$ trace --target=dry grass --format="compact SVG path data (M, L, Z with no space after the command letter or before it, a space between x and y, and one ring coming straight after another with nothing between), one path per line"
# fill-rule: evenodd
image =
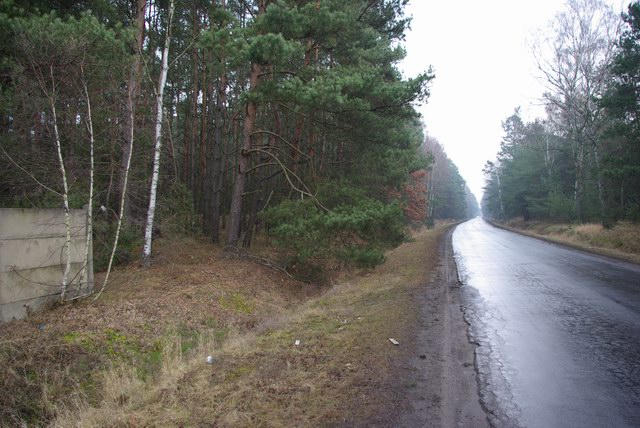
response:
M58 414L61 408L80 402L93 406L102 402L106 383L104 372L112 368L131 367L139 380L153 378L163 363L166 350L179 340L182 354L188 354L200 341L202 336L212 337L221 344L230 333L248 331L286 309L297 305L320 292L318 288L295 281L275 271L248 261L225 259L217 248L203 242L185 239L180 241L161 242L157 249L158 256L152 269L145 269L132 265L115 271L108 289L96 303L89 299L35 314L26 319L0 325L0 365L7 368L0 377L2 389L13 394L0 394L0 425L16 425L23 421L33 424L45 423Z
M402 344L416 316L411 307L409 290L423 282L436 260L437 239L445 229L443 224L434 230L416 232L414 240L388 253L386 263L373 271L345 273L339 283L321 296L317 288L296 282L279 273L246 261L223 259L218 250L206 244L191 241L164 243L155 267L148 271L131 266L116 273L117 282L96 305L86 302L64 307L0 327L0 363L13 368L13 375L4 377L5 386L25 393L17 397L0 399L3 422L16 423L19 417L31 423L49 422L55 426L286 426L341 424L374 420L394 399L393 365L403 350L390 344L387 339L394 336ZM214 364L205 364L206 355L214 355Z
M640 225L629 222L619 222L613 227L608 229L599 224L590 223L577 225L571 224L553 224L542 222L525 222L521 219L513 219L505 223L505 226L536 236L590 251L634 262L640 263Z

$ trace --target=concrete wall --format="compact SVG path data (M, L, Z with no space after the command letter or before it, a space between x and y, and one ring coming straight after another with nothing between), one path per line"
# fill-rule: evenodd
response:
M59 298L62 278L66 261L64 248L65 238L64 211L60 209L24 209L0 208L0 322L23 318L27 313ZM87 294L93 290L93 275L92 242L89 249L89 262L86 267L84 261L86 246L86 210L71 210L71 270L69 276L68 297Z

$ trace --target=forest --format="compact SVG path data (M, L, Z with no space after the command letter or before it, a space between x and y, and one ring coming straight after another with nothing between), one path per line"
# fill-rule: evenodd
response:
M595 0L571 1L567 11L557 16L551 26L548 38L540 42L534 50L541 76L548 88L543 97L547 117L526 122L518 109L503 122L504 135L496 162L486 162L484 170L487 182L482 203L483 214L489 218L504 220L516 217L555 222L598 222L608 228L620 220L640 221L640 2L632 2L620 17L604 4Z
M478 206L457 170L438 143L426 136L416 106L427 100L434 75L431 70L407 79L397 67L406 54L401 44L411 20L404 12L407 0L150 0L0 1L0 159L0 207L88 208L96 269L110 271L113 265L139 260L146 266L152 262L154 238L181 235L203 236L233 253L247 250L261 234L278 249L278 262L294 272L329 259L368 267L382 262L384 250L407 239L407 226L432 225L437 218L463 219L475 215Z

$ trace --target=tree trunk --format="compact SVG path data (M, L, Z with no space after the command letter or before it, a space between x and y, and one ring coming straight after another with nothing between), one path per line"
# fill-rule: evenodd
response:
M584 148L582 143L578 143L575 165L574 199L575 209L575 213L576 217L581 224L583 221L583 211L582 204L584 184L583 170L584 164Z
M192 80L192 89L189 109L187 111L184 124L185 128L183 141L185 153L183 170L186 184L193 192L195 188L195 167L194 163L195 157L195 147L198 99L199 95L199 69L198 46L194 45L192 51L192 65L193 69ZM195 1L192 5L193 24L192 36L195 41L199 34L199 17Z
M501 183L499 171L496 171L496 176L498 187L498 193L500 209L500 215L502 220L506 219L505 218L505 212L503 200Z
M257 105L254 99L250 98L246 105L245 116L243 130L243 138L242 147L239 156L232 196L230 211L230 216L227 237L227 245L232 248L237 247L240 236L240 229L242 217L242 200L245 189L246 173L248 168L252 137L256 118L257 109ZM260 65L254 63L251 67L250 81L249 91L255 90L258 84L261 71Z
M545 135L545 166L547 171L547 175L549 179L549 182L551 182L552 174L552 166L550 150L549 139L549 135Z
M202 133L201 137L204 138L205 151L204 158L204 172L203 185L201 191L202 197L204 201L203 206L203 231L207 236L211 236L213 226L212 221L212 205L213 183L214 179L213 174L214 155L213 148L213 133L211 128L216 125L209 122L209 110L213 109L213 98L215 91L214 87L213 76L209 76L206 91L206 107L203 112L202 129ZM215 110L212 115L215 116Z
M200 206L203 219L203 230L206 235L210 233L210 193L207 188L210 184L207 171L207 157L209 156L207 148L208 134L207 130L208 120L208 102L211 95L211 83L205 66L202 75L202 102L199 127L200 131L199 136L199 177L196 195L200 202Z
M291 153L292 163L292 169L295 174L298 170L299 157L300 151L300 145L303 133L305 122L305 116L300 113L294 113L296 118L295 126L292 141ZM307 67L310 65L311 60L312 40L307 40L307 46L305 51L304 66Z
M244 248L249 248L251 244L253 237L253 233L255 224L257 219L258 207L261 202L258 193L254 193L251 197L251 200L249 204L249 212L247 216L246 223L244 230L244 236L242 244Z
M126 195L128 184L129 173L131 165L132 150L128 150L128 155L125 161L125 165L122 189L120 197L120 207L119 211L121 214L118 218L114 240L105 277L100 290L95 297L94 300L98 299L106 287L112 267L115 254L119 240L120 233L123 220L124 209L126 200ZM129 119L133 124L134 116L134 109L128 109L128 113L131 115ZM128 127L130 133L129 137L131 142L133 142L133 137L134 127ZM128 105L133 105L133 100L129 99L127 101ZM133 95L130 91L129 96Z
M173 167L174 175L174 182L179 180L178 168L175 149L175 145L173 141L173 134L171 122L171 115L167 112L165 107L164 115L167 127L167 133L169 138L170 150L171 158Z
M601 168L601 163L598 149L597 144L594 144L593 147L594 160L595 162L599 204L600 216L601 224L605 227L610 227L609 220L607 217L604 196L603 178Z
M150 191L150 196L145 229L145 240L143 250L142 262L145 267L150 266L152 243L153 225L156 205L157 189L159 177L160 162L162 145L162 128L164 108L163 107L163 99L168 71L168 59L171 36L171 28L174 10L174 0L171 0L169 8L169 15L166 32L165 41L162 57L162 68L159 78L156 98L155 144L153 170Z
M58 157L59 167L63 184L63 202L64 210L65 236L65 243L64 248L66 260L61 283L61 295L60 300L64 301L68 285L68 279L70 271L71 257L71 234L70 213L68 193L68 184L65 166L62 154L61 143L58 127L54 95L55 91L55 86L53 86L51 94L49 98L52 115L56 148ZM52 86L53 84L53 70L52 72Z
M624 180L622 180L620 186L620 217L623 218L625 217L625 210L624 191Z
M218 84L218 92L216 102L216 112L214 137L212 175L211 204L211 236L212 242L216 243L220 241L219 233L220 223L221 191L223 178L222 163L222 155L223 135L226 100L226 96L227 78L224 70Z
M137 0L136 9L136 33L133 47L135 54L134 60L131 66L127 88L127 95L124 140L124 144L122 148L122 160L120 169L119 184L119 189L121 200L124 196L124 205L121 204L120 218L128 217L130 205L127 196L126 188L128 181L129 168L128 163L133 151L135 119L135 106L140 80L142 65L141 57L144 38L145 24L145 20L146 0Z
M212 158L212 162L210 175L211 179L211 188L206 190L210 193L210 208L211 212L210 223L210 235L213 243L218 243L220 240L220 219L221 195L223 179L223 161L222 157L223 149L223 131L225 128L225 111L227 100L226 94L227 90L227 79L225 63L226 59L224 46L220 46L220 55L221 71L217 86L216 103L214 115L214 136L213 147L211 148ZM220 4L223 9L226 9L226 0L221 0Z
M85 277L89 279L88 267L89 269L89 256L90 258L89 250L91 246L93 222L92 223L93 207L94 179L94 134L90 99L84 76L82 83L87 104L87 128L89 133L90 145L90 173L89 194L87 211L86 236L84 261Z

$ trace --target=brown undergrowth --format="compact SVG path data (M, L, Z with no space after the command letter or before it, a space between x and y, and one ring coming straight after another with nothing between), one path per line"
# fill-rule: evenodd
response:
M402 345L405 327L414 321L415 313L407 311L410 288L422 283L435 264L437 239L444 229L443 225L434 230L417 232L414 240L388 253L386 262L374 270L347 274L333 287L322 294L317 287L295 281L284 274L248 261L225 258L217 248L192 240L165 242L159 247L155 265L149 270L131 266L115 271L112 285L100 300L69 304L0 326L0 363L7 369L2 376L3 391L13 391L0 398L0 416L4 425L25 423L61 426L205 426L257 425L268 426L334 424L373 420L395 399L391 366L402 350L388 343L388 337L395 337ZM208 355L214 356L213 364L205 363Z
M508 220L502 225L527 234L589 251L630 261L640 264L640 224L628 222L619 222L611 228L605 228L601 225L592 223L584 224L564 224L530 221L526 222L519 218Z

